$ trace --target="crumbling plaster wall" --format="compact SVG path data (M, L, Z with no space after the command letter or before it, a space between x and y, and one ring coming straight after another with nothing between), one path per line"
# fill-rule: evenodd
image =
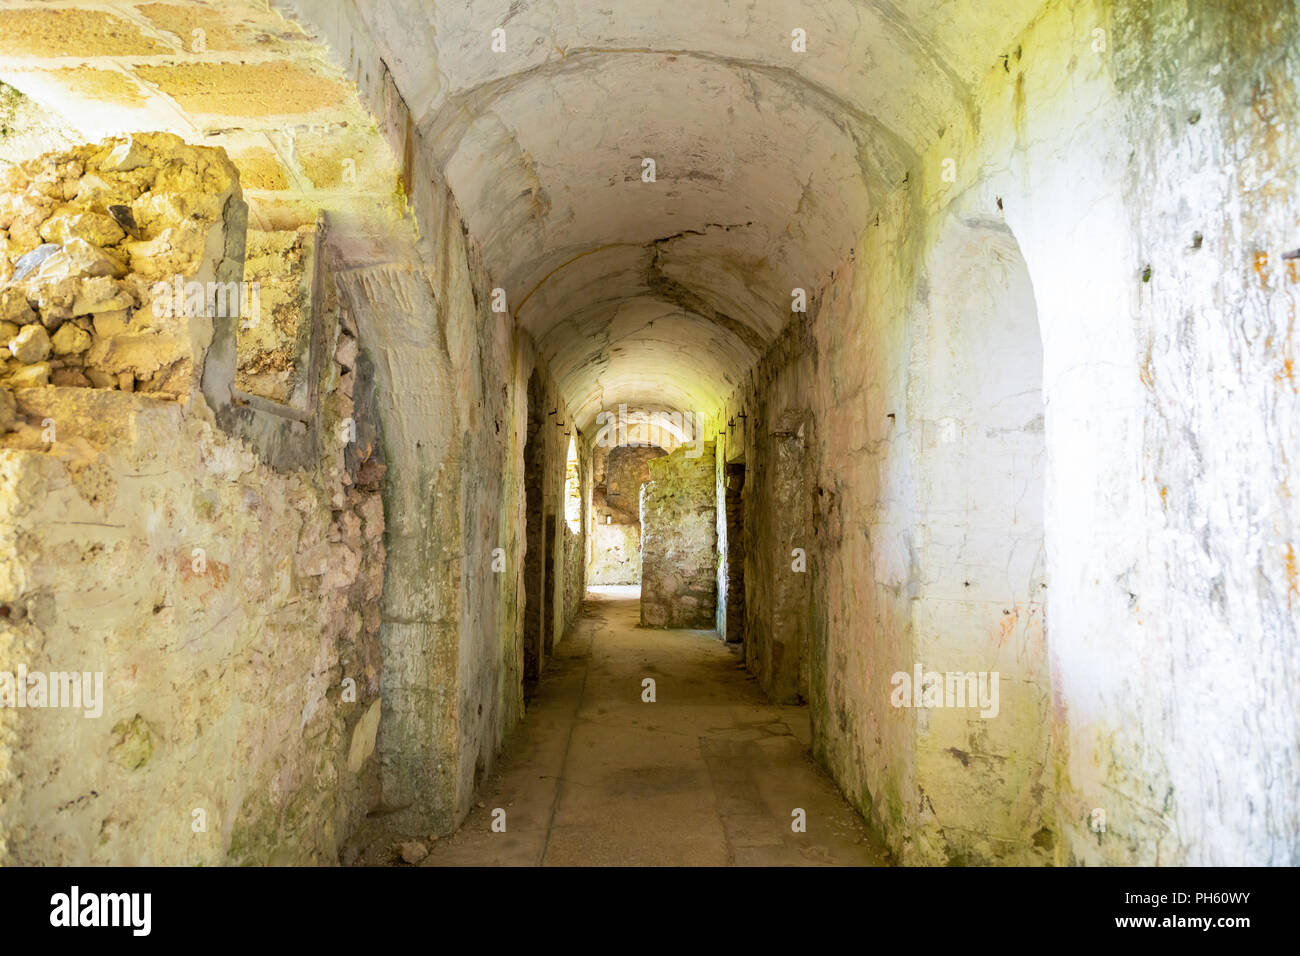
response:
M527 377L537 360L531 343L516 337L513 316L489 310L492 290L477 247L369 31L352 4L180 3L122 4L85 11L14 2L6 9L0 66L6 78L83 132L160 128L227 148L240 170L252 222L272 247L324 212L328 224L325 253L335 267L343 317L357 328L362 347L354 362L359 402L378 416L372 427L356 422L386 457L385 502L392 555L383 604L385 704L380 740L384 805L418 832L451 830L468 810L474 784L487 770L504 734L522 715L523 449ZM289 319L268 341L247 341L243 375L211 385L214 396L230 384L281 397L296 390L280 366L296 326ZM232 405L218 412L222 427L254 441L285 467L308 464L295 457L297 423ZM234 335L222 339L234 371Z
M725 437L718 437L716 499L720 515L726 511L725 462L745 463L742 518L746 541L744 577L744 651L746 664L769 696L786 704L809 700L812 671L812 582L818 574L814 498L818 493L813 477L815 422L807 409L808 394L817 373L815 350L805 313L796 314L727 405ZM719 520L718 593L726 594L730 573L725 520ZM727 634L726 608L717 615L719 634Z
M522 716L522 619L523 495L522 446L526 357L516 349L508 322L482 319L486 308L475 303L476 275L457 220L436 238L448 248L441 269L427 268L418 254L403 262L356 267L339 277L343 298L360 331L361 359L373 371L374 403L381 417L388 476L385 493L390 561L384 596L385 721L380 735L385 805L401 814L402 825L451 831L467 811L478 779L490 769L504 733Z
M525 664L526 440L529 424L528 381L538 361L532 341L518 333L511 315L492 310L494 284L485 270L479 249L368 29L351 5L300 3L303 27L329 44L331 57L356 82L362 100L378 117L378 131L399 163L400 187L410 217L386 231L348 217L351 230L336 229L334 254L352 267L341 282L359 321L363 358L374 367L375 403L382 417L388 477L384 496L390 528L383 614L386 699L391 698L380 733L384 805L395 811L394 822L418 832L451 832L468 813L477 783L492 769L504 735L522 718ZM556 440L542 460L557 516L557 550L563 539L563 480L567 447ZM561 591L553 612L562 632L567 601Z
M250 289L246 297L256 314L240 321L237 331L237 368L234 385L238 390L304 411L309 390L307 357L310 337L311 279L315 274L313 259L316 252L313 224L290 230L249 230L246 241L244 279Z
M83 146L4 168L0 186L0 280L0 345L5 346L3 378L16 387L54 385L143 391L187 403L200 385L204 354L213 342L218 325L240 306L225 284L241 279L246 213L235 168L221 151L186 147L178 137L156 133ZM220 283L226 301L220 309L209 283ZM193 281L199 300L191 309L187 290Z
M318 367L319 427L298 434L309 468L275 471L252 448L218 428L198 386L214 324L209 316L163 317L147 289L162 269L187 279L241 272L244 240L238 176L221 150L191 148L170 136L141 136L37 160L22 175L54 170L43 186L68 198L137 184L137 244L126 248L104 297L95 257L77 245L51 296L44 281L9 283L4 294L25 298L22 328L76 328L94 341L83 373L55 386L23 379L32 364L19 361L0 390L0 671L102 673L101 715L66 709L0 709L0 861L21 864L113 864L328 863L379 796L378 767L372 757L381 708L378 599L382 585L384 519L371 447L350 441L355 351L332 298L314 303L323 350L332 360ZM16 220L62 241L64 257L71 242L48 225L61 219L72 229L95 211L61 212L24 188L5 193ZM112 359L126 364L130 377L90 378Z
M929 636L913 612L936 568L926 566L918 490L937 477L918 451L927 397L944 384L909 361L925 343L931 254L956 223L1003 222L1027 261L1042 339L1045 430L1046 655L1050 679L1050 783L1056 789L1039 834L1031 807L1019 816L1029 848L986 848L992 859L1099 864L1295 864L1300 848L1295 831L1300 755L1283 745L1297 735L1296 507L1285 449L1295 444L1298 402L1293 370L1296 281L1297 200L1282 174L1300 161L1295 129L1298 32L1294 5L1269 2L1250 16L1204 5L1097 2L1053 5L991 64L968 114L947 116L947 130L884 200L810 312L814 376L800 386L816 421L817 551L814 555L813 711L816 753L904 862L958 861L924 789L970 771L958 758L940 775L923 769L919 742L925 715L890 705L890 675L918 659ZM730 416L754 400L743 388L727 407ZM755 390L780 390L765 372ZM971 617L972 638L992 637Z

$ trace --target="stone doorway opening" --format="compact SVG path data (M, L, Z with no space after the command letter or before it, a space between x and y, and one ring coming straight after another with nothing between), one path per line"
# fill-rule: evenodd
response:
M745 562L746 544L744 522L743 495L745 479L745 463L741 461L726 464L724 476L724 494L726 549L725 553L724 640L730 644L743 644L745 632Z
M642 580L640 499L642 486L647 482L650 462L665 455L665 450L655 445L629 445L606 448L596 447L593 456L592 541L587 580L588 586L640 586Z

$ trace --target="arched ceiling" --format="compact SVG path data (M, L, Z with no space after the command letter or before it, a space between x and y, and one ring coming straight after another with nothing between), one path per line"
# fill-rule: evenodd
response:
M850 250L867 221L875 197L897 184L954 114L968 108L968 90L1042 5L1042 0L769 0L666 3L661 0L491 0L430 4L417 0L381 0L364 13L380 45L392 51L389 68L451 184L494 280L504 285L519 322L533 334L584 429L602 407L652 402L699 410L716 409L790 317L791 288L817 289ZM656 159L657 183L641 182L642 158ZM506 52L490 52L491 30L505 29ZM807 53L790 48L794 28L806 30Z
M371 36L436 162L443 168L494 283L505 287L510 308L537 343L584 431L600 409L626 405L716 411L789 318L792 288L816 292L857 241L876 203L900 182L953 118L971 109L970 90L1046 0L439 0L349 0L349 8ZM0 62L26 90L53 85L71 60L98 67L75 76L122 75L133 97L149 104L165 93L178 129L206 130L204 142L221 142L230 117L207 112L245 112L247 128L266 112L264 139L221 143L242 153L249 182L256 186L257 157L272 153L284 160L294 183L325 189L341 139L337 129L281 135L272 123L285 110L316 114L346 100L344 84L305 54L287 59L297 28L234 4L243 21L208 31L213 46L239 53L210 52L178 66L146 49L106 50L101 26L87 23L84 40L69 39L64 5L23 3L11 13L28 33L0 41ZM117 24L109 34L174 52L188 41L191 16L216 16L227 6L106 3ZM169 128L166 111L117 108L103 115L142 128ZM249 94L249 71L277 71L257 96ZM642 159L655 159L657 182L642 182ZM806 30L807 52L791 50L791 32ZM506 51L492 52L492 30L505 29ZM64 55L45 63L39 42Z

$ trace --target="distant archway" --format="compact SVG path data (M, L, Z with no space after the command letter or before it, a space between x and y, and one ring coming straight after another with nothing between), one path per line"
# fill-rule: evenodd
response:
M596 446L593 450L592 541L587 580L590 585L639 585L641 581L641 547L640 490L648 476L649 461L667 454L664 448L650 444L628 444L610 448Z

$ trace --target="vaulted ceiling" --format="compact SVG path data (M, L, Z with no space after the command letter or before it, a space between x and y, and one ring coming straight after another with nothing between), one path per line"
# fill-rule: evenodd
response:
M584 428L600 409L618 404L709 410L718 406L790 317L792 288L817 289L853 246L879 196L896 186L953 116L970 108L969 91L1006 42L1027 24L1043 0L709 0L699 3L665 3L661 0L489 0L432 4L419 0L381 0L359 7L428 143L435 149L495 281L506 288L512 310L537 341ZM655 160L656 182L642 181L646 158ZM505 51L493 52L493 29L504 29ZM792 49L794 30L806 33L806 53Z
M619 405L709 412L717 409L791 317L791 289L818 290L858 241L877 203L900 183L954 118L973 111L971 89L1046 0L335 0L146 3L106 0L89 10L65 0L0 0L0 75L59 111L66 101L87 135L118 129L166 129L232 151L253 197L303 196L327 207L335 201L340 156L362 156L349 196L380 203L391 190L392 157L364 138L369 127L348 77L307 35L328 19L327 37L358 28L369 34L434 160L444 170L494 283L505 288L511 310L536 341L584 431L600 409ZM646 159L655 161L655 182L642 181ZM795 30L807 37L805 53L792 49Z

